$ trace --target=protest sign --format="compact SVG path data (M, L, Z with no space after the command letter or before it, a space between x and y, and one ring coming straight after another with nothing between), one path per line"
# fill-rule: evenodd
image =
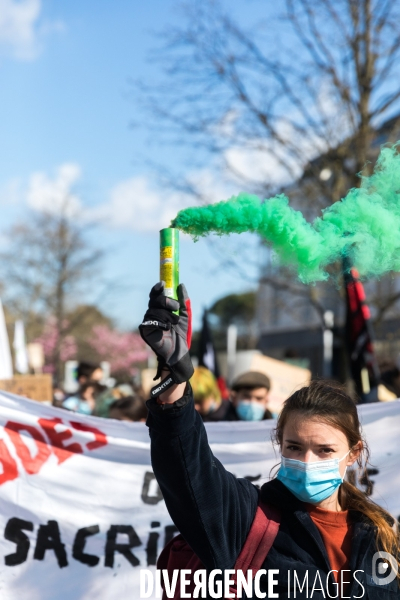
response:
M2 390L13 394L20 395L33 400L51 402L53 398L52 387L52 378L50 374L39 374L37 375L17 375L10 379L6 379L0 380L0 390Z
M149 439L147 427L142 423L131 423L81 416L5 393L0 393L0 594L1 600L111 600L138 600L140 569L154 569L157 556L165 543L175 532L150 465ZM400 485L398 435L400 427L400 400L389 403L362 406L360 411L372 452L372 497L391 511L394 516L400 515ZM270 441L274 420L255 423L247 422L207 424L209 440L214 453L230 471L239 477L247 477L259 486L267 480L271 467L278 462Z
M258 353L254 353L249 370L262 372L270 377L271 383L271 387L268 407L272 412L277 413L281 411L283 403L295 390L309 384L311 379L311 374L310 370L287 363Z
M311 379L311 370L280 360L264 355L259 350L241 350L236 352L233 367L233 380L248 371L257 371L262 373L270 378L271 386L268 402L268 409L273 413L279 413L285 400L297 389L309 384ZM226 353L219 353L218 358L222 373L226 375L228 371L227 358ZM153 383L148 387L148 391L155 384ZM155 376L155 369L151 377Z

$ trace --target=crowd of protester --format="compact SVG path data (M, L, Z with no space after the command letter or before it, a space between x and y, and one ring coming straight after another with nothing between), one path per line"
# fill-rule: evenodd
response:
M235 421L240 420L255 421L273 418L273 414L268 409L269 392L271 387L269 378L262 373L255 371L246 372L234 380L230 388L228 398L223 398L217 381L213 373L206 368L202 366L195 368L191 383L196 408L205 422L216 421Z
M147 415L147 410L145 402L145 394L141 388L127 383L116 384L111 388L103 382L104 374L100 365L86 362L79 362L76 373L77 390L73 394L68 394L58 387L54 391L53 405L77 413L134 422L145 422Z
M234 380L229 390L225 388L221 391L219 384L213 373L205 367L196 367L190 382L193 390L195 405L204 422L229 421L255 421L274 418L268 407L269 395L271 385L268 377L262 373L254 371L246 372ZM115 384L113 388L104 384L104 374L100 365L81 361L78 365L76 373L77 389L73 394L66 394L62 389L58 388L54 391L54 405L77 413L134 422L145 422L147 417L146 395L142 388L129 384Z

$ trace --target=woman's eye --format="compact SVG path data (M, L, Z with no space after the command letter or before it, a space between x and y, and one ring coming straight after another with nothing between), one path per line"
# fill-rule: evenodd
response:
M288 448L286 449L296 451L300 450L300 446L290 445L286 447Z
M333 449L329 448L324 448L321 450L323 454L329 454L333 452Z

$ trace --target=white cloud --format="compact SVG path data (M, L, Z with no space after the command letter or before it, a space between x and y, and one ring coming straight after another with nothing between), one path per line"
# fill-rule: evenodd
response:
M280 148L274 149L265 147L261 148L259 143L257 148L234 146L228 149L225 153L225 159L227 164L232 171L232 179L239 182L245 180L261 185L272 186L281 186L287 184L292 179L293 175L289 173L288 166L292 167L296 176L300 175L301 171L298 165L289 165L289 156L279 156L283 154Z
M0 53L21 60L31 60L37 57L38 53L40 52L43 36L52 30L60 30L63 25L59 22L41 22L42 4L42 0L0 0Z
M91 217L99 220L114 228L124 228L144 232L155 231L168 226L179 210L188 206L189 202L188 198L182 194L161 191L154 188L145 177L134 177L118 183L111 191L109 201L85 213Z
M196 195L162 188L153 184L148 176L136 176L119 182L109 190L106 201L93 206L86 206L77 192L76 187L82 176L81 167L75 163L64 163L57 167L52 175L44 171L32 172L24 191L19 181L12 181L0 191L0 203L23 201L34 210L58 213L62 210L68 216L74 216L78 214L87 221L96 221L105 228L122 229L139 232L154 232L168 226L179 211L188 207L225 200L241 191L236 183L227 183L217 170L206 169L194 171L187 176L189 185L196 191ZM238 155L238 160L243 157Z
M188 207L226 200L241 191L239 183L231 180L229 183L220 169L199 169L187 175L188 185L197 193L192 194L160 188L151 181L149 176L136 176L118 182L109 191L104 202L87 207L75 188L83 175L80 165L71 162L59 165L52 174L42 171L31 173L26 186L19 180L12 180L0 190L0 203L4 206L23 202L33 210L57 213L63 211L68 216L75 216L79 214L81 218L89 222L94 221L108 229L121 229L139 232L155 232L169 225L179 211ZM229 153L229 159L235 162L235 168L245 168L253 176L264 168L265 155L258 157L243 150L238 149ZM277 174L278 168L277 162L268 160L266 165L270 173Z
M200 169L189 174L187 178L189 183L196 192L198 199L198 204L207 204L216 202L227 199L233 195L238 194L240 190L237 185L237 184L232 181L232 177L228 182L221 169ZM196 200L191 196L188 200L190 206L196 205Z
M191 194L168 189L164 190L151 183L148 177L142 176L133 177L118 183L111 189L108 201L85 212L86 217L101 221L114 228L145 232L157 231L164 227L168 227L179 211L185 208L226 199L238 191L235 187L226 185L224 181L210 170L205 169L193 172L187 176L188 183L198 192L195 197Z
M81 176L81 170L80 166L74 163L66 163L59 166L56 171L55 177L51 178L44 172L37 172L32 174L30 178L26 197L28 206L36 210L42 210L52 212L59 212L63 210L70 216L82 210L82 204L80 198L72 191Z
M20 179L14 178L5 183L0 189L0 206L7 207L18 204L20 202L22 195L22 183Z
M85 205L76 189L82 175L82 168L73 162L60 164L51 175L43 170L32 173L24 185L20 179L11 180L0 189L0 205L7 206L19 203L25 204L33 210L57 213L63 211L66 216L79 216L89 222L94 221L107 228L122 229L144 232L153 232L167 226L180 210L196 203L192 196L177 192L165 191L155 186L144 176L133 177L119 182L109 191L105 202L92 206ZM205 173L196 172L196 185L211 194L212 181L206 170ZM216 200L226 196L214 196ZM217 186L213 190L217 194Z

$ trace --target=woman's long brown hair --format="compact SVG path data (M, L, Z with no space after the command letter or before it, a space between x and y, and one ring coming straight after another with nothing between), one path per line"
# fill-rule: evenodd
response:
M286 400L279 416L274 434L274 441L282 449L283 431L289 415L296 413L305 418L310 418L320 420L338 429L344 433L352 450L361 440L362 449L357 460L360 469L365 469L369 459L369 451L367 443L363 437L356 407L352 399L338 383L317 380L295 392ZM378 550L388 552L397 560L399 567L398 578L400 582L399 541L397 529L393 528L394 520L392 516L349 481L344 481L339 488L339 502L342 509L357 511L366 517L376 527L376 545Z

